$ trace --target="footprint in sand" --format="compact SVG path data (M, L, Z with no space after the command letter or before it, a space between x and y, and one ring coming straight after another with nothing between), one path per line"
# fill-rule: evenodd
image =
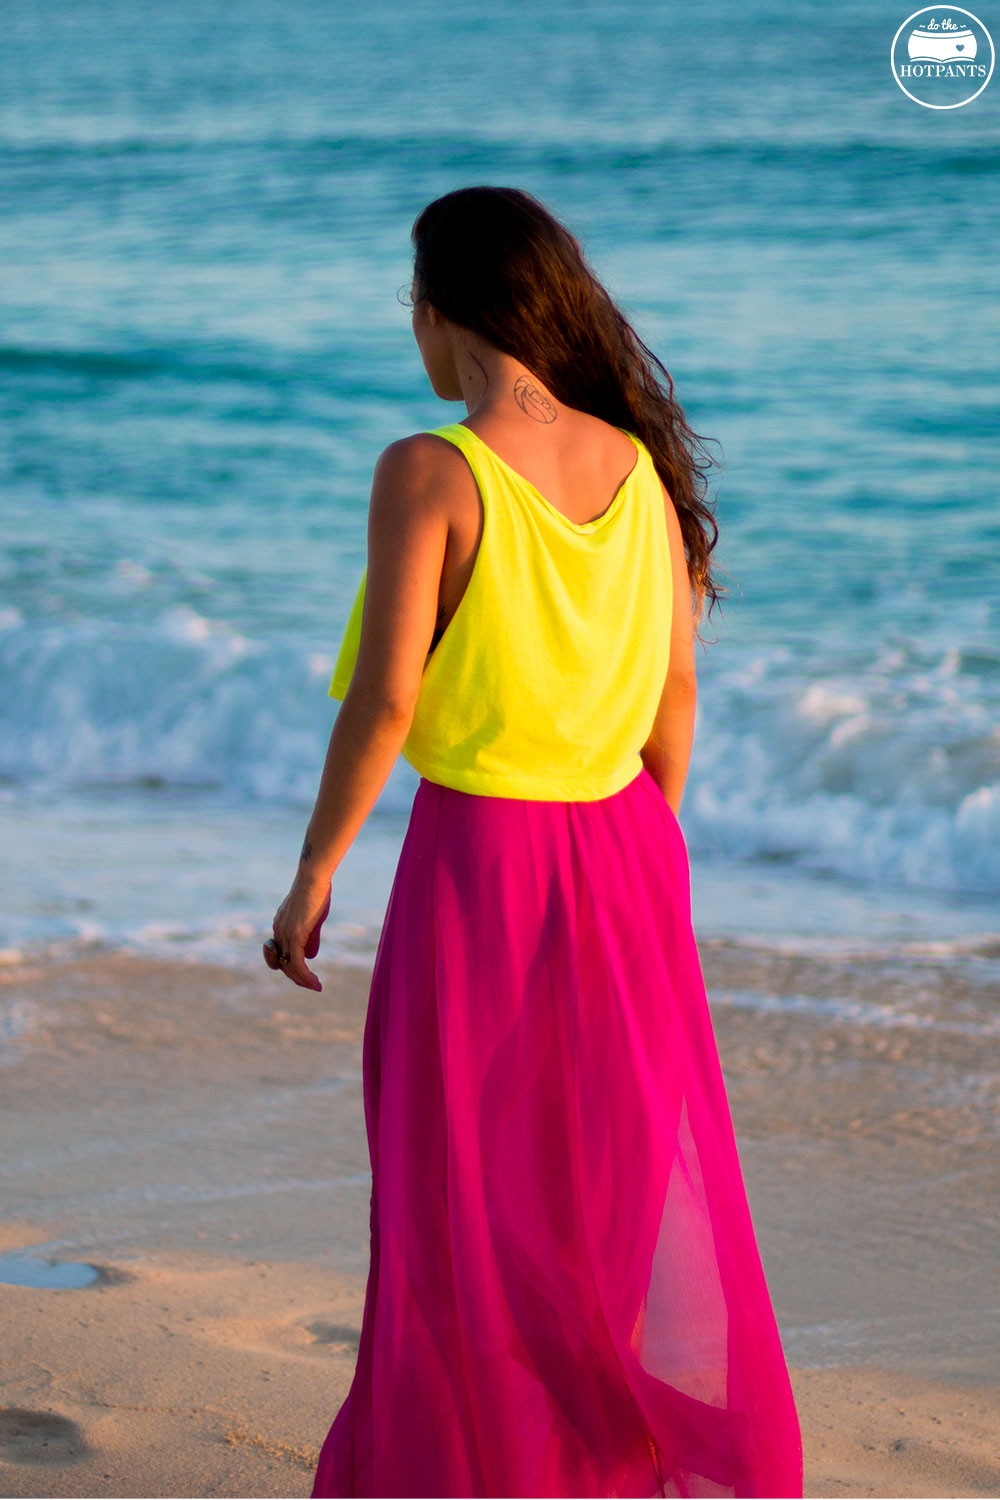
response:
M276 1350L287 1358L313 1360L330 1356L352 1357L357 1355L360 1336L358 1330L350 1325L323 1321L307 1321L303 1318L289 1319L235 1319L213 1318L186 1324L185 1331L213 1344L260 1353L273 1354Z
M326 1345L337 1345L344 1352L357 1352L360 1336L357 1330L345 1325L317 1322L307 1325L307 1330L315 1343Z
M70 1419L48 1412L13 1407L0 1409L0 1458L10 1463L37 1465L71 1463L84 1456L88 1452L81 1428Z

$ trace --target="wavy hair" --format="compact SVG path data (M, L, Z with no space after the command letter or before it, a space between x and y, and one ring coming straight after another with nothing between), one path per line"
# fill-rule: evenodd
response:
M451 322L471 331L525 365L561 403L632 431L647 447L678 514L698 621L707 597L709 613L724 590L713 574L710 555L718 539L718 527L707 495L709 470L717 462L707 453L706 440L692 430L674 394L673 378L632 327L587 263L579 242L537 199L518 189L476 185L451 192L426 205L413 224L415 293Z

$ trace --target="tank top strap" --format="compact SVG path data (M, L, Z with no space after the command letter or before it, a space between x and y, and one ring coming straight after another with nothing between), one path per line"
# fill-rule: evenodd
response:
M477 483L485 508L488 504L490 491L494 486L498 476L496 459L491 450L467 427L460 423L452 423L433 429L427 429L428 434L444 438L462 451Z
M425 430L428 434L442 437L460 447L474 452L478 445L476 436L469 428L459 422Z

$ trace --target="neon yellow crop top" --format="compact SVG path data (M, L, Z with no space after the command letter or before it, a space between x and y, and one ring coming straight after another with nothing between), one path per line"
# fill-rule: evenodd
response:
M623 789L641 770L640 752L652 728L668 668L672 609L672 576L663 495L651 455L636 437L637 463L604 514L582 525L567 519L468 428L458 422L433 431L462 449L478 484L485 512L481 541L466 592L426 663L412 725L401 754L427 780L470 793L533 800L597 800ZM329 695L345 697L358 653L365 584L363 575L337 660Z

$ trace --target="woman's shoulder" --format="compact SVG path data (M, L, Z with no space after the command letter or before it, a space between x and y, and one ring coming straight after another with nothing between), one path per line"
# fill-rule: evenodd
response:
M421 472L428 469L453 468L463 463L460 449L463 445L461 439L463 433L472 436L470 430L457 423L444 425L440 428L422 430L397 439L386 446L379 455L376 465L402 471Z
M456 498L461 501L477 494L476 484L467 462L459 448L436 431L424 430L396 439L382 450L376 462L373 480L373 498L380 494L390 503L408 504L421 503L448 508L450 501Z

